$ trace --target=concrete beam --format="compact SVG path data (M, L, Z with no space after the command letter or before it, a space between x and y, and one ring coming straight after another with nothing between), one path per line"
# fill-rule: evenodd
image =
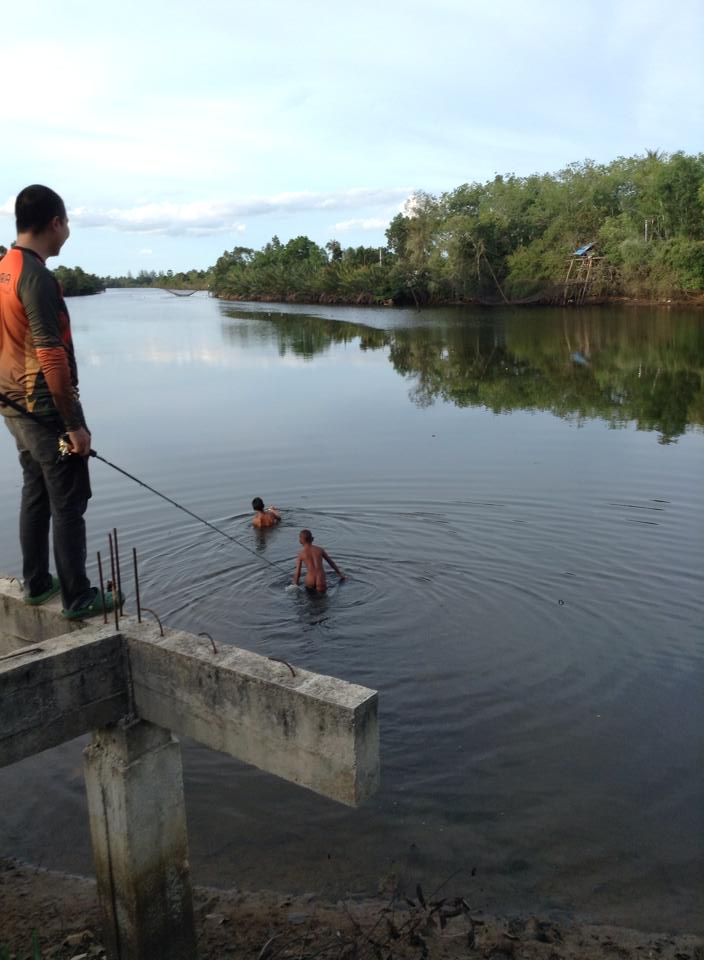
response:
M103 939L110 960L196 960L196 945L189 866L180 747L168 731L139 720L128 720L94 733L92 743L85 751L85 779L99 900L103 919Z
M119 719L128 711L128 688L126 677L124 645L120 635L101 625L98 630L56 637L0 655L0 768Z
M85 772L99 895L105 923L104 936L110 960L194 960L195 948L180 752L170 730L190 736L201 743L348 805L356 806L377 789L379 774L377 696L374 690L306 671L227 645L215 654L208 641L184 632L167 630L162 637L154 626L123 617L119 631L94 621L80 625L80 631L67 634L58 603L26 607L18 584L0 580L0 632L10 637L11 650L0 650L0 767L94 729L94 742L86 751Z
M155 627L129 618L120 624L129 649L136 715L349 806L356 806L377 790L379 777L377 693L368 688L296 668L292 672L287 665L236 647L222 645L216 654L208 641L185 632L166 630L163 638Z
M69 621L62 617L62 603L59 595L39 607L28 605L23 602L23 591L19 579L0 576L0 654L16 649L24 643L32 644L42 642L48 638L86 629L87 623L80 621Z
M120 632L127 651L126 661L131 679L131 709L137 716L347 805L356 806L377 790L379 778L379 747L376 691L284 664L226 644L215 654L208 641L185 632L167 630L162 638L156 627L130 617L121 619ZM127 711L124 674L117 650L112 648L107 661L74 659L54 668L44 664L45 637L66 632L66 621L48 604L35 608L23 604L19 584L0 580L0 633L29 624L29 638L42 646L42 655L29 661L23 656L0 661L8 675L3 689L15 692L8 704L21 701L18 684L45 686L21 710L23 726L10 726L6 744L0 739L0 762L10 762L84 732L91 721L94 727L116 720ZM87 647L110 632L111 627L93 621L82 624L82 630L50 650L63 653ZM13 670L21 664L28 666L24 674ZM12 718L12 705L0 717ZM52 687L60 680L64 694ZM32 716L37 727L30 738ZM111 634L117 648L118 636ZM60 702L64 713L54 707ZM41 670L34 670L35 659ZM72 716L69 703L75 704Z

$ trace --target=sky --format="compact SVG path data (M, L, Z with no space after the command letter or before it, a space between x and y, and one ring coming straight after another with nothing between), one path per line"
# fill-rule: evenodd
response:
M704 4L699 0L588 0L576 5L559 0L359 0L345 4L309 0L143 1L23 0L3 10L0 67L4 87L0 117L0 244L14 240L14 195L28 183L47 183L65 198L73 233L53 267L60 263L103 275L206 268L237 245L261 249L275 234L284 242L303 233L322 245L334 237L345 246L385 244L385 228L415 190L436 194L501 173L555 172L585 158L601 163L651 150L698 153L704 150Z

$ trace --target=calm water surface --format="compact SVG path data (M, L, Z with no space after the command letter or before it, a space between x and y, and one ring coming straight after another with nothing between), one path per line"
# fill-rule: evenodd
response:
M140 550L144 601L170 624L379 689L383 788L362 810L351 811L188 742L183 746L192 865L196 883L340 894L386 892L421 881L427 892L451 876L445 889L488 911L536 910L656 929L701 930L704 845L702 576L704 553L704 324L701 314L670 311L410 311L230 304L136 289L70 301L84 402L97 451L222 527L275 565L275 570L99 463L92 462L94 497L88 514L90 558L116 525L123 546ZM0 771L0 852L69 871L92 872L81 768L81 740ZM319 600L286 592L301 526L308 526L350 577ZM20 475L8 433L0 432L0 570L20 571L16 529ZM256 494L284 510L284 523L265 536L251 530L249 502Z

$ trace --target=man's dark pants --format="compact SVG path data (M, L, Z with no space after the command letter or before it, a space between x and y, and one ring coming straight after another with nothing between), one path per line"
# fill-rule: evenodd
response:
M91 598L92 592L86 572L86 537L84 515L91 492L87 458L73 455L62 461L58 461L58 437L63 431L61 422L46 417L46 427L23 417L4 417L7 426L17 445L24 480L21 499L20 522L20 540L23 557L23 573L25 592L33 596L43 592L50 586L49 559L49 526L52 521L54 556L65 609L76 609Z

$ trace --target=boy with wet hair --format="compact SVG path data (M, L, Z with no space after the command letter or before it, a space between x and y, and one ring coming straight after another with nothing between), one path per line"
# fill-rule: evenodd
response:
M255 511L255 515L252 521L252 525L256 528L266 528L275 526L281 520L281 516L278 510L272 506L265 508L263 500L259 497L255 497L252 502L252 507Z
M302 547L297 559L293 580L293 585L298 585L301 573L302 564L306 566L305 586L307 590L322 593L326 592L327 586L323 564L324 560L337 574L341 580L347 578L323 548L313 545L313 536L310 530L304 528L299 535L299 541Z

